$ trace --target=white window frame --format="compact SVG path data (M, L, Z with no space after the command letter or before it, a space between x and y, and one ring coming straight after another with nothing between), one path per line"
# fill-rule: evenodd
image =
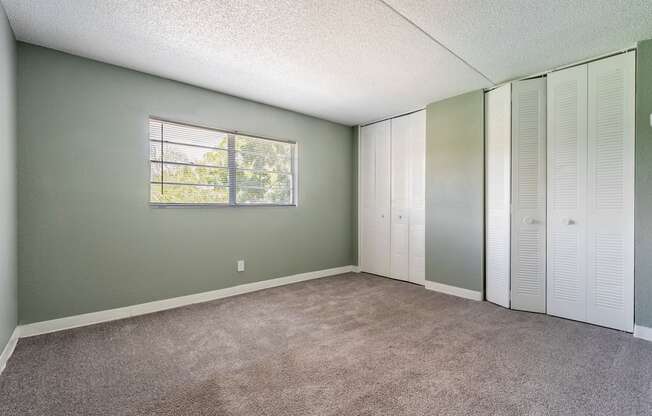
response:
M163 208L170 207L215 207L219 208L264 207L298 207L298 170L299 144L295 141L270 137L238 130L231 130L206 126L201 124L176 121L155 116L150 116L146 119L149 127L150 121L156 121L167 124L171 124L183 127L195 128L213 131L228 135L230 145L228 150L229 190L229 203L203 203L184 202L180 203L160 202L155 202L151 201L151 186L159 186L162 184L152 182L151 175L152 163L165 163L165 160L157 161L152 160L151 155L148 159L149 170L148 173L149 180L148 199L150 206ZM291 202L287 204L269 203L236 203L236 196L237 187L236 178L236 166L232 165L235 153L235 149L231 144L237 135L245 136L253 138L290 144L292 145L292 161L291 165L292 187L292 195ZM148 144L152 142L148 128L147 130L148 134L147 139Z

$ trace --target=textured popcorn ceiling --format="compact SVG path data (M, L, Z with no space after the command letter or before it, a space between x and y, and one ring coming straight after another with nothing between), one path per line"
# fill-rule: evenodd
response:
M652 38L652 0L418 0L386 0L395 10L405 16L495 82L499 82L544 71L567 64L634 46L637 41Z
M497 82L633 45L635 41L652 36L652 1L636 0L539 1L521 0L385 0L248 0L0 0L4 5L17 38L23 41L52 48L347 124L358 124L413 110L437 100L491 85Z
M252 0L195 1L167 0L136 1L132 0L2 0L17 38L24 41L177 80L347 124L356 124L419 108L432 101L490 85L485 79L377 0L256 1Z

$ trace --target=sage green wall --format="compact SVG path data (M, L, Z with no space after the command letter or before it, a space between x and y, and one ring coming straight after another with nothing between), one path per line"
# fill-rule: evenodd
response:
M426 280L476 291L482 291L484 278L484 97L482 91L476 91L431 104L427 108L426 192Z
M19 188L19 319L22 324L206 291L283 276L353 264L353 194L354 161L353 128L129 70L19 42L18 178ZM152 208L148 206L149 153L147 120L149 115L295 140L299 146L299 207L196 208ZM235 273L237 259L246 259L246 273Z
M638 43L637 60L636 101L636 158L635 235L635 286L636 290L635 309L635 320L637 325L652 327L652 128L650 124L650 115L652 111L652 39Z
M0 196L0 262L0 351L1 353L17 324L16 224L16 80L16 43L4 11L0 4Z

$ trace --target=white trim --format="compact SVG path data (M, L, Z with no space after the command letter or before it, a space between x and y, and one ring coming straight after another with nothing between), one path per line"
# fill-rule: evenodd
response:
M633 334L635 338L638 338L643 339L648 341L652 341L652 328L647 327L643 326L635 325L634 328L634 332Z
M356 142L357 149L356 153L357 157L357 163L356 167L357 171L357 190L356 194L357 202L357 266L357 272L361 271L362 264L363 234L362 223L363 225L362 217L363 207L361 195L363 195L363 184L361 168L362 159L361 150L361 137L362 133L361 126L357 125L357 144Z
M214 300L303 281L352 272L355 266L344 266L340 267L310 272L245 284L217 290L145 303L124 307L72 316L51 320L22 325L18 327L20 337L27 337L106 322L146 314Z
M5 368L8 361L15 349L19 336L19 329L17 326L14 330L0 356L0 375Z
M430 281L426 281L425 286L426 289L446 294L477 301L482 301L482 293L478 291L471 290L435 282Z

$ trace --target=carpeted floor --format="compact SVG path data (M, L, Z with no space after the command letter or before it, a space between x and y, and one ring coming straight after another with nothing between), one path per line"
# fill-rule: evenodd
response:
M418 286L363 274L330 277L145 316L21 340L0 379L0 415L496 415L652 415L652 344L616 331L542 315L510 311L485 302L469 301L425 290Z

